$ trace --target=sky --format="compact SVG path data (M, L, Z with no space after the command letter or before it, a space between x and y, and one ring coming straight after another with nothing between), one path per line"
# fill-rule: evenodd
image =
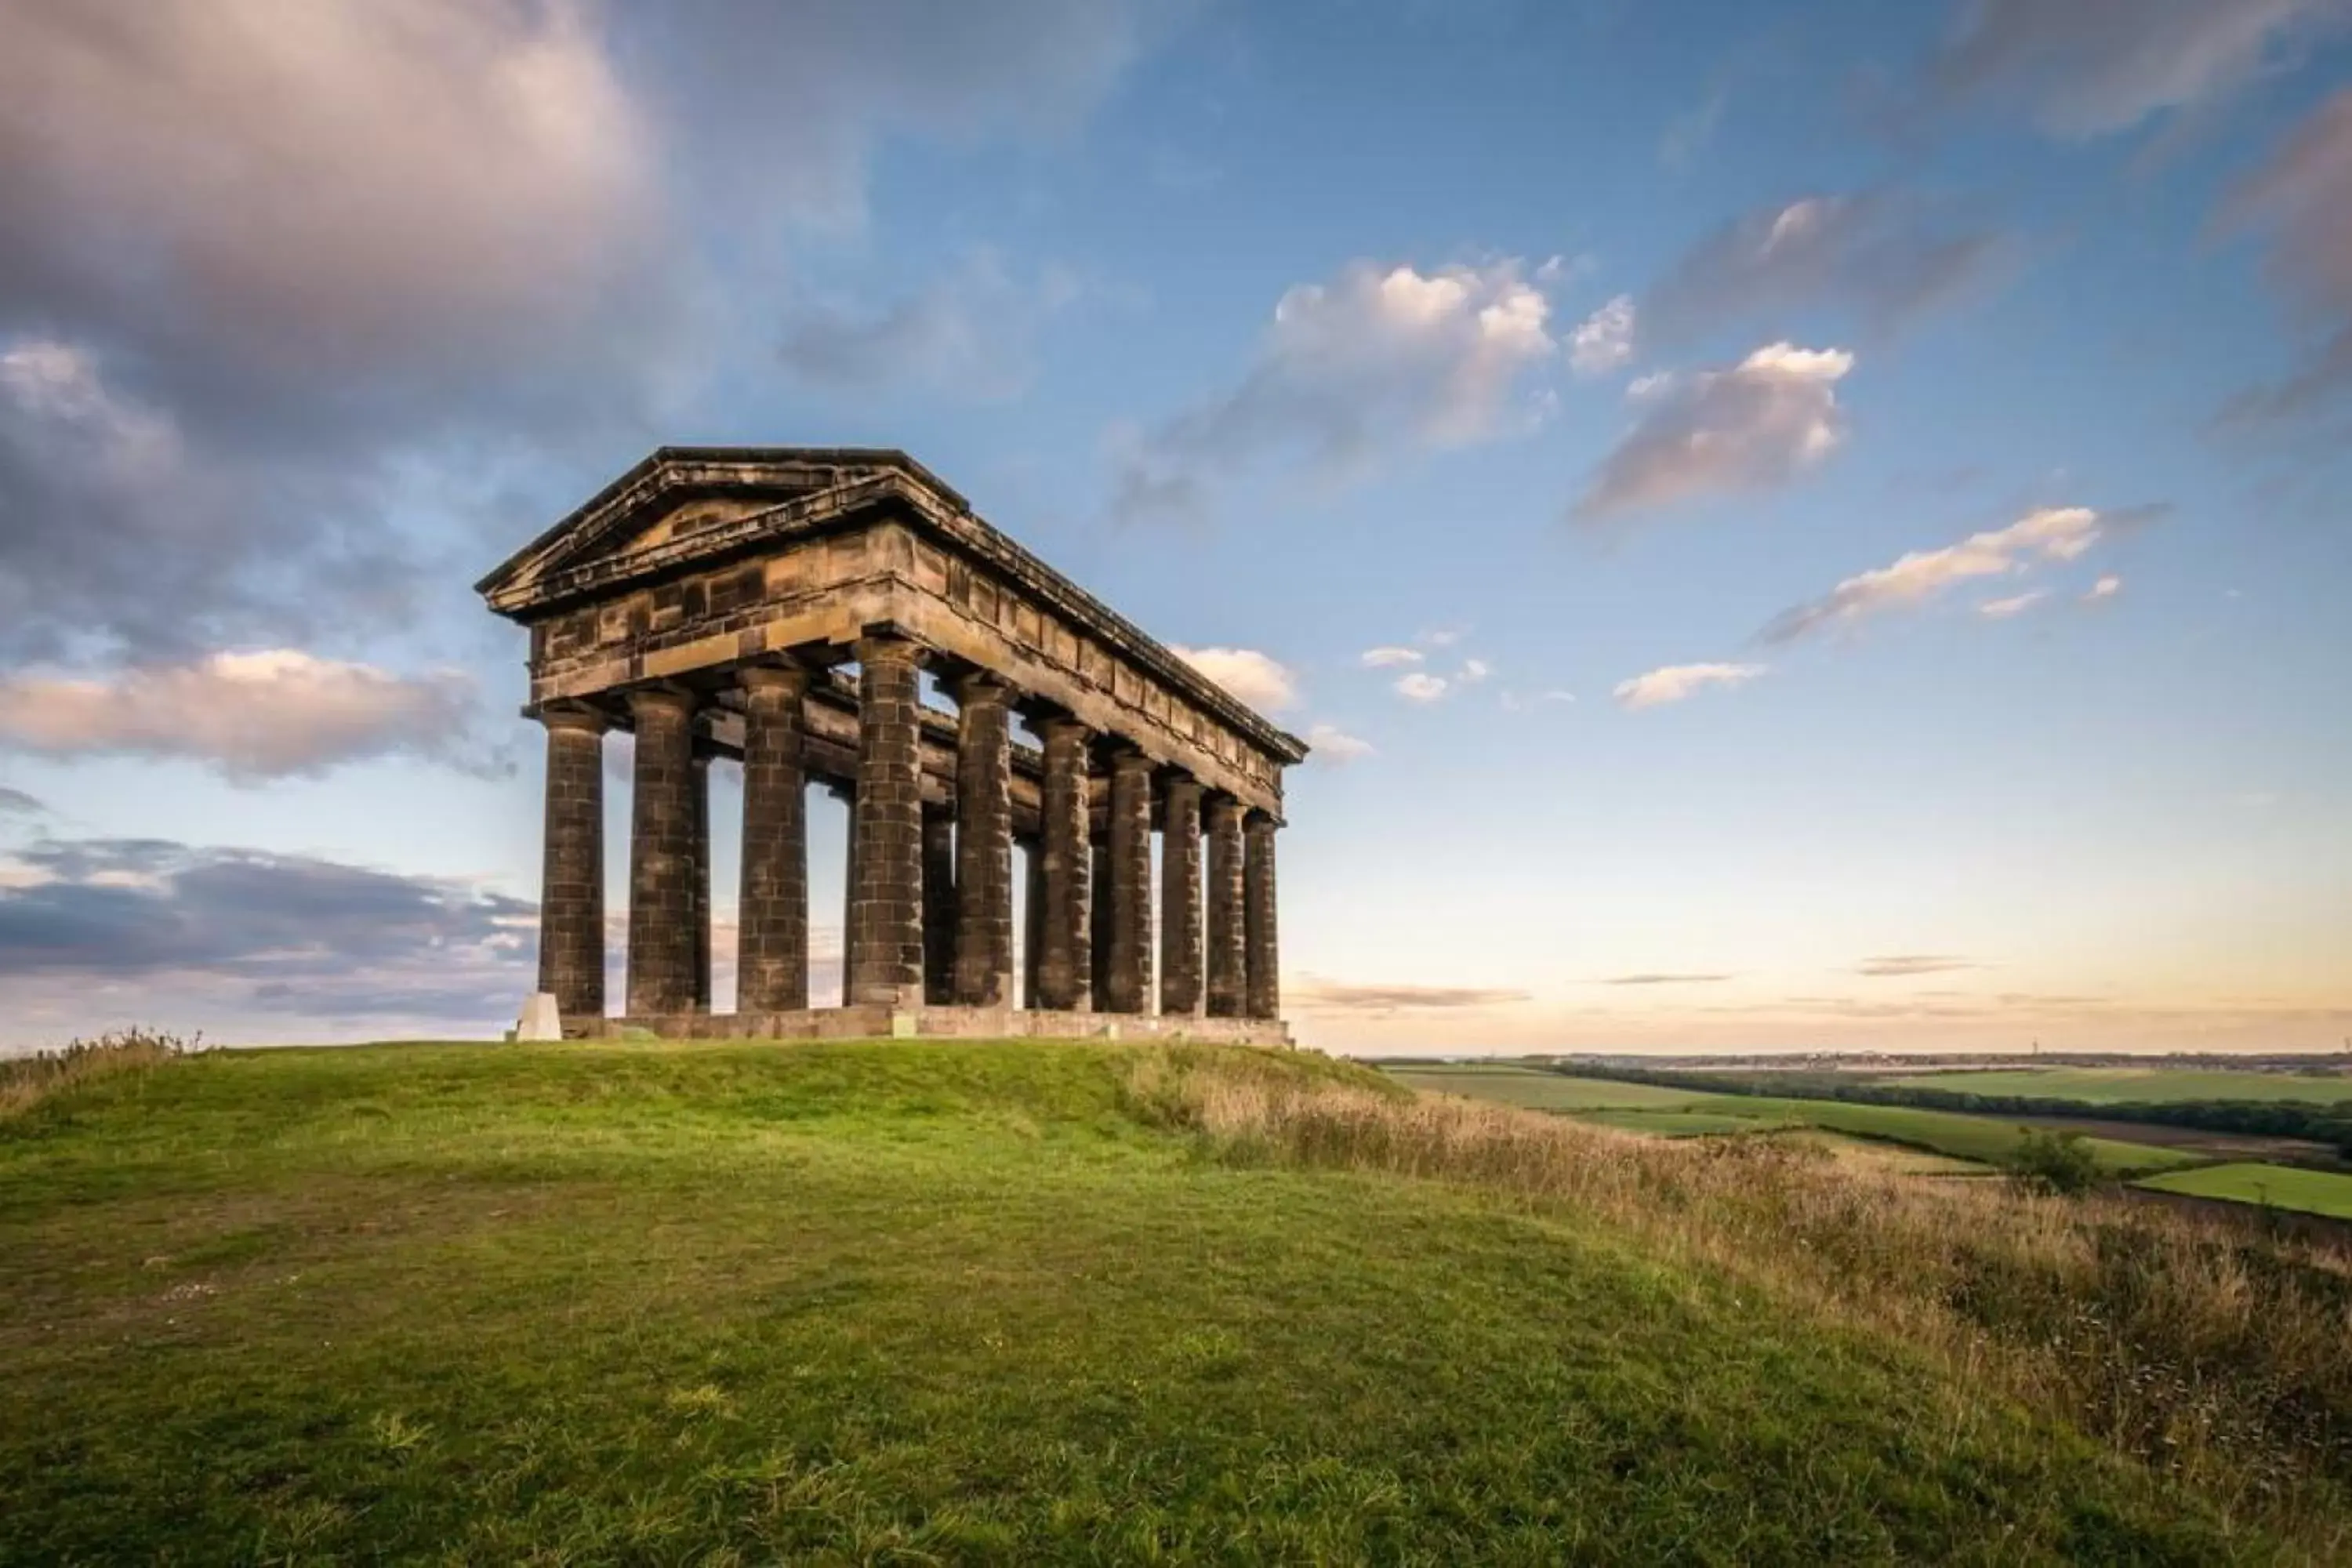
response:
M524 639L469 584L656 445L872 445L908 449L1006 531L1311 743L1281 835L1285 1008L1304 1042L1336 1050L2339 1049L2352 1025L2352 0L1012 0L980 7L928 0L16 0L0 12L0 1049L141 1023L235 1043L496 1036L533 981L542 737L522 719ZM838 967L841 808L812 792L818 993ZM730 993L736 780L714 783L719 998ZM612 913L625 898L626 747L608 747Z

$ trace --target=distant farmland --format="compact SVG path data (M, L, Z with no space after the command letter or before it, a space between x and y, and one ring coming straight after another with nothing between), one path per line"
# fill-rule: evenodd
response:
M2316 1103L2352 1102L2352 1077L2318 1077L2251 1071L2109 1068L2024 1068L1942 1071L1877 1079L1892 1087L1927 1089L1987 1095L2011 1095L2077 1100L2087 1104L2107 1104L2208 1101L2300 1101Z
M2352 1220L2352 1175L2263 1163L2232 1163L2166 1173L2137 1184L2152 1190L2251 1204Z

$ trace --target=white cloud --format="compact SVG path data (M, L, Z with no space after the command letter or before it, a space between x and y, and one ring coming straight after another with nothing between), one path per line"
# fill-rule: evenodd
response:
M931 285L875 314L863 314L828 303L807 306L788 324L778 355L787 370L806 382L840 390L874 391L908 384L971 399L1003 398L1022 391L1034 375L1034 341L1049 319L1068 308L1086 292L1076 278L1064 269L1047 268L1033 280L1016 278L995 253L982 250Z
M2094 603L2113 598L2121 591L2122 580L2118 575L2110 574L2100 576L2082 596L2084 603Z
M1487 661L1477 658L1467 658L1454 675L1455 682L1462 685L1475 684L1486 679L1493 673L1492 667Z
M1251 366L1234 387L1124 443L1113 510L1129 521L1199 505L1211 481L1228 468L1267 459L1301 462L1327 479L1351 480L1399 451L1427 451L1486 442L1530 426L1534 405L1520 395L1530 375L1556 353L1545 295L1522 277L1518 262L1507 260L1483 267L1452 266L1425 274L1412 267L1355 262L1328 283L1298 285L1283 294Z
M1768 642L1785 642L1832 624L1845 623L1881 611L1926 604L1958 583L1976 579L2014 576L2039 563L2076 560L2115 529L2135 526L2153 517L2160 509L2136 509L2123 513L2105 513L2080 506L2036 509L2005 528L1975 533L1957 543L1934 550L1907 552L1890 564L1850 576L1819 599L1784 613L1763 634Z
M1585 520L1706 497L1771 488L1783 484L1826 458L1845 439L1846 423L1834 387L1853 368L1853 355L1843 350L1809 350L1783 342L1760 347L1734 367L1698 373L1647 394L1635 426L1604 460L1573 514Z
M455 672L404 679L369 666L321 659L295 649L217 654L183 666L134 668L103 679L21 673L0 681L0 746L55 757L112 755L192 759L211 765L240 784L290 775L316 775L336 765L399 752L457 763L467 740L473 694L471 681Z
M1417 640L1430 647L1447 647L1457 644L1466 634L1466 629L1459 627L1445 627L1425 631L1420 634Z
M1214 647L1195 649L1178 646L1170 650L1248 706L1274 711L1288 708L1297 700L1296 674L1264 652L1251 649Z
M1619 703L1631 710L1680 701L1711 687L1736 688L1765 673L1768 667L1759 664L1700 663L1660 668L1617 684L1612 694Z
M1317 723L1311 727L1305 738L1314 758L1339 766L1375 754L1375 749L1370 742L1350 734L1329 723Z
M2288 58L2348 14L2342 0L1976 0L1963 11L1964 21L1932 65L1935 87L1945 97L1979 96L2023 103L2042 131L2056 136L2085 138L2129 130L2152 116L2223 98Z
M1600 376L1620 369L1631 362L1633 354L1637 309L1631 296L1621 294L1608 300L1570 331L1569 342L1570 366L1579 375Z
M1443 698L1450 685L1445 679L1423 672L1413 672L1401 678L1393 684L1393 689L1407 700L1423 704L1433 703Z
M1979 604L1977 607L1978 614L1987 618L1999 619L2013 618L2048 596L2048 590L2037 589L2013 595Z
M1425 657L1419 649L1395 646L1383 646L1366 650L1360 657L1360 664L1367 668L1378 668L1421 663Z

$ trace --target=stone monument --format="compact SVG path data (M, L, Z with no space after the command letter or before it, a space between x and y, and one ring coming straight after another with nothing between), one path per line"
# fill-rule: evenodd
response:
M592 1037L639 1027L667 1037L1106 1035L1281 1043L1275 842L1283 820L1283 773L1307 748L976 515L965 500L900 451L879 449L664 447L625 475L477 584L491 610L529 628L530 703L548 744L539 989L553 995L565 1035ZM806 789L815 782L851 802L842 1005L811 1006ZM743 806L736 1011L711 1010L709 763L740 761ZM603 740L616 729L635 735L625 1006L606 1016ZM1024 973L1014 976L1014 847L1024 850ZM925 669L953 710L924 701ZM1160 835L1155 921L1153 833ZM1015 739L1017 715L1038 743Z

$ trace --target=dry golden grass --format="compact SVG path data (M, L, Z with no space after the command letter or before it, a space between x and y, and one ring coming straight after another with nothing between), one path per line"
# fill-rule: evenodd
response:
M1501 1105L1338 1081L1303 1083L1223 1068L1213 1059L1163 1052L1139 1057L1129 1086L1136 1103L1167 1123L1195 1129L1229 1158L1344 1168L1475 1184L1533 1205L1599 1219L1667 1259L1695 1261L1774 1293L1795 1308L1915 1345L1970 1383L1989 1381L2030 1407L2073 1424L2203 1492L2228 1511L2264 1521L2330 1561L2352 1548L2352 1262L2342 1253L2280 1241L2118 1199L2041 1197L2002 1182L1924 1182L1842 1163L1802 1144L1757 1136L1662 1141Z
M113 1075L151 1069L197 1047L201 1037L188 1038L146 1029L132 1028L108 1033L91 1040L77 1039L61 1049L0 1061L0 1120L17 1115L64 1089Z

